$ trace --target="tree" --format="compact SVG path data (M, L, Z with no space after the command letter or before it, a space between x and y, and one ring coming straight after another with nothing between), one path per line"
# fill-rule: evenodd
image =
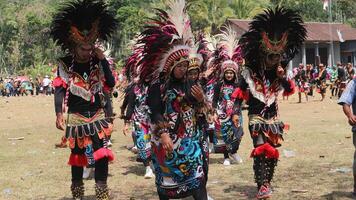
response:
M337 14L339 14L341 19L340 21L344 23L348 23L354 27L356 27L356 13L354 12L356 9L356 0L339 0L334 3L336 3L334 7Z
M268 0L231 0L231 6L235 12L235 14L236 18L241 19L249 19L256 15L257 14L262 12L264 8L268 7L270 4Z
M284 6L291 9L296 10L301 14L305 22L306 21L323 22L327 22L328 20L328 13L323 10L323 5L322 1L318 0L271 0L272 5L275 6Z

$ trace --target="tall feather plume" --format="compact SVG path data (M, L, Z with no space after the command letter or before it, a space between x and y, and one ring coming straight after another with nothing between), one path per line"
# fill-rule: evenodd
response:
M233 58L235 51L238 46L239 41L236 33L231 26L224 26L222 30L221 29L222 33L217 35L218 38L219 36L219 46L222 48L223 52L221 52L227 55L224 55L231 59Z
M112 57L112 53L113 45L110 43L105 43L104 48L103 46L104 50L104 54L106 57L107 58L111 58Z
M207 42L207 47L209 50L209 51L213 52L217 49L217 45L219 41L216 37L217 36L213 36L209 34L208 33L205 37L205 39Z
M207 70L208 66L208 61L211 57L213 52L209 46L210 44L208 39L207 38L206 34L205 34L201 32L201 33L198 34L196 44L196 52L200 54L203 60L202 61L201 71L203 71Z
M214 60L214 64L224 69L228 66L230 66L234 65L236 67L233 67L235 72L239 71L238 70L238 64L243 60L241 54L241 49L239 46L239 41L236 33L231 26L224 26L221 31L222 33L215 36L218 40L217 46L215 51L214 54L215 59Z
M189 17L187 13L185 0L169 0L167 4L169 9L168 9L167 13L170 21L176 30L178 34L172 39L183 39L183 44L188 44L191 39L193 39L193 36L190 23Z
M128 81L132 81L133 79L137 77L140 69L140 65L139 63L142 58L143 54L142 54L144 50L144 46L141 44L136 44L134 47L133 53L127 58L126 63L124 67L124 73Z
M199 44L201 43L195 43L190 49L189 54L190 66L189 64L188 70L195 69L199 69L200 71L204 70L202 65L205 60L203 54L202 54L204 50L200 48L202 48L203 47Z
M231 70L235 72L236 76L239 70L239 64L242 63L241 49L239 46L239 40L236 33L231 26L224 26L221 30L221 34L215 35L218 40L218 42L217 47L214 53L214 65L217 67L215 75L219 75L220 78L223 78L223 72L227 70Z

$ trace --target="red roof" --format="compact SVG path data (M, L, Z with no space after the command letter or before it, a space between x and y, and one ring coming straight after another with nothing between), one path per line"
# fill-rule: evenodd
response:
M322 41L326 42L331 40L336 41L340 41L340 39L337 32L339 30L342 36L343 40L347 41L348 40L356 40L356 28L352 28L350 25L339 23L333 23L313 22L306 22L305 24L307 31L307 40L308 42L317 41ZM242 31L247 31L249 27L249 22L250 24L251 20L228 19L227 21L232 24L238 27L239 27L237 33L242 34L241 30Z

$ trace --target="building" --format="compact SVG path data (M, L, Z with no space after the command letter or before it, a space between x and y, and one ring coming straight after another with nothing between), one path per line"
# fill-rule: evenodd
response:
M307 38L300 50L300 53L292 60L291 65L296 67L299 63L308 64L316 64L320 58L320 62L329 65L327 66L334 65L338 62L347 63L353 63L353 65L356 65L356 29L348 25L340 23L305 22L305 24L307 31ZM231 25L239 35L241 35L248 30L250 20L246 20L228 19L226 23Z

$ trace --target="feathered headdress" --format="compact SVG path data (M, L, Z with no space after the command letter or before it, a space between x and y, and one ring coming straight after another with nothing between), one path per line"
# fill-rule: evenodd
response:
M189 62L188 71L192 70L197 69L200 71L202 71L202 64L204 60L204 59L201 53L198 52L202 49L200 49L199 43L198 43L190 49L189 56Z
M160 9L156 9L157 18L153 20L145 26L145 30L141 33L141 39L137 42L145 46L142 54L142 58L138 64L141 66L140 73L141 78L150 76L154 79L162 78L166 80L172 69L178 64L182 62L189 62L189 56L194 39L192 34L189 17L186 12L185 0L170 0L168 3L168 8L167 12Z
M251 68L258 68L262 66L262 63L266 56L273 54L279 54L282 58L282 67L286 67L289 61L298 53L299 49L306 37L306 30L303 24L302 17L295 11L277 6L275 9L267 9L265 12L254 17L247 32L241 36L240 43L247 65Z
M94 44L97 40L106 41L114 31L118 24L113 14L109 12L106 5L103 1L87 0L74 0L76 1L69 2L63 5L63 6L54 17L51 28L51 33L53 40L57 42L61 46L64 51L73 49L76 45L81 44Z
M210 50L210 55L208 59L206 64L208 69L212 67L214 62L216 58L216 51L218 43L219 42L216 36L207 35L205 39L206 39L208 43L207 44L207 48L209 52Z
M134 47L133 52L127 59L124 67L125 77L126 75L127 79L129 82L133 80L133 78L134 78L138 77L141 66L140 67L139 63L143 56L144 46L145 45L140 44L136 44ZM144 80L143 78L142 80Z
M200 64L200 71L206 71L207 67L207 63L211 56L213 51L210 48L210 43L208 37L203 33L199 33L197 37L195 49L196 49L197 54L199 54Z
M216 50L219 42L219 38L216 36L218 35L212 36L209 34L207 34L202 41L203 41L203 48L200 49L203 49L199 51L203 56L204 60L204 64L203 64L205 67L204 71L207 70L212 70L211 74L207 78L209 79L220 76L220 69L221 63L216 62L217 56L217 52Z
M216 56L215 63L219 63L223 72L228 71L226 70L231 70L235 72L236 76L239 70L239 64L243 62L243 60L241 52L241 47L238 45L239 41L237 35L237 33L233 30L231 26L226 26L223 31L222 29L221 32L223 33L216 35L219 39L218 46L215 54Z

